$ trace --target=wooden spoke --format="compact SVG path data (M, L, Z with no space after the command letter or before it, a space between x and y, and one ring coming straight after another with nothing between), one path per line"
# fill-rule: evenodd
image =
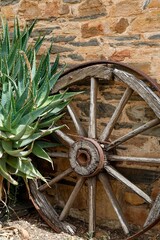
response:
M131 182L121 174L115 169L112 166L106 165L105 168L108 173L116 179L120 181L126 185L130 188L140 196L146 201L149 203L152 203L152 199L144 192L134 184Z
M151 158L147 157L149 158L145 157L130 157L126 156L125 158L125 156L109 155L108 154L107 160L112 161L121 161L132 162L147 163L156 163L160 164L160 158Z
M127 88L122 97L117 107L116 108L116 109L107 125L101 135L99 139L100 141L104 141L108 139L115 125L115 124L117 121L125 106L133 92L134 91L130 88Z
M67 202L62 212L61 213L60 217L59 218L60 221L64 220L64 219L68 214L71 207L76 198L78 193L79 193L80 190L83 185L84 181L85 183L85 178L81 177L77 182Z
M71 117L76 129L78 134L81 136L87 136L87 134L81 123L81 122L78 117L76 111L75 111L72 103L71 103L67 105L68 113L69 111L70 117ZM59 91L62 92L64 91Z
M130 132L114 141L108 145L107 150L109 150L121 144L141 133L159 124L160 123L160 119L156 118L157 119L152 120L145 124Z
M88 202L89 206L89 233L93 233L92 234L95 232L96 224L96 177L92 177L94 178L89 178L88 181L89 197L89 204Z
M148 226L150 224L156 220L160 215L160 194L157 195L159 196L157 196L155 201L151 209L151 211L150 211L148 216L145 222L144 227Z
M66 176L70 174L72 171L73 173L73 169L71 168L69 168L57 176L47 183L44 184L39 187L38 190L42 192L46 190L48 188L52 186L56 183L62 179Z
M77 133L81 136L87 136L87 134L80 121L71 103L67 106L67 108L69 113L75 126Z
M90 118L89 122L88 137L92 138L96 138L97 132L96 134L97 123L96 118L97 118L96 114L97 100L98 83L96 79L95 78L91 78L91 82L90 95Z
M98 177L101 182L110 201L116 213L121 225L123 229L125 234L128 234L129 232L128 224L125 218L117 200L114 193L113 192L111 185L106 174L102 173L100 173Z
M74 140L72 139L63 132L60 130L56 130L55 132L58 136L59 137L63 140L64 140L65 143L70 146L74 143Z
M68 158L68 153L60 152L48 152L48 155L52 157L57 157L64 158Z

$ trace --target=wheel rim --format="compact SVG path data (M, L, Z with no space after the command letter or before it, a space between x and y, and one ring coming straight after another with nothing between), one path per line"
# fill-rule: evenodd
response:
M153 201L150 196L120 173L114 165L120 162L137 163L136 168L139 163L156 164L160 164L160 158L156 157L124 156L118 154L117 149L123 147L121 145L134 138L145 131L160 124L160 100L158 96L154 94L145 82L134 76L138 74L136 70L132 68L132 74L130 74L131 69L125 65L111 62L107 63L107 70L111 69L110 78L114 79L113 76L125 86L125 89L109 120L102 131L97 131L99 122L97 120L97 102L100 82L98 78L91 75L90 80L89 115L87 128L85 128L71 103L68 107L68 111L76 132L73 134L69 132L67 133L60 130L57 130L56 134L68 148L68 152L62 152L50 153L54 157L68 157L70 166L47 183L52 186L71 174L75 173L78 177L75 186L58 218L58 220L62 223L68 214L79 193L86 182L88 186L88 201L89 223L89 232L91 233L95 232L96 226L96 206L97 180L101 183L106 194L116 214L125 235L130 234L129 224L112 188L109 177L111 176L122 183L143 199L149 204L153 204ZM118 121L130 99L135 93L143 99L154 113L154 118L142 124L136 128L121 136L116 139L110 139ZM76 81L73 78L73 73L80 69L85 70L90 66L94 66L95 64L89 63L84 66L75 68L63 75L58 84L56 90L60 90L82 81L81 79ZM48 189L48 185L44 184L39 187L38 191L43 192ZM153 86L159 89L159 86L154 83L151 79L145 76L145 79ZM148 218L144 224L144 226L150 224L150 218ZM106 67L103 62L97 64L103 65L103 71ZM140 77L144 76L140 71L138 73ZM59 226L60 230L64 230L64 226ZM64 80L68 78L70 82Z

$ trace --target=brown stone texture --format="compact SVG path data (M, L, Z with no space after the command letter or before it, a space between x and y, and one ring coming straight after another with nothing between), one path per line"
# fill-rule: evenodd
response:
M121 33L125 32L126 29L129 25L128 20L124 18L121 18L118 22L115 27L115 32L117 33Z
M144 200L136 194L132 192L125 192L125 201L130 204L133 205L137 206L140 205L144 204L145 202L145 200Z
M157 195L157 193L160 193L160 181L158 178L158 180L154 182L152 186L152 190L151 195L153 199L156 199Z
M153 32L160 31L160 10L158 9L157 9L150 12L149 12L143 15L141 15L134 19L134 20L131 25L131 31L136 32L142 32L140 33L147 32Z
M148 212L144 205L137 206L129 205L127 207L126 205L124 212L125 210L125 215L130 222L131 220L131 222L140 226L144 226L143 225L148 214Z
M83 39L84 38L93 37L101 35L104 33L103 25L100 23L94 23L88 24L90 23L85 23L84 25L83 23L81 30Z
M100 0L85 0L79 7L79 15L82 17L86 16L90 16L100 14L106 14L106 10L104 6Z
M20 7L19 11L21 15L22 14L24 18L29 19L34 19L39 17L41 13L40 10L39 6L38 5L38 1L31 1L23 0L25 1L21 1L20 3Z
M17 15L18 8L16 7L13 8L12 5L6 5L8 6L4 6L3 9L2 7L0 13L6 17L7 19L12 18L16 17L14 16Z
M130 58L131 57L130 50L126 50L128 49L124 50L117 52L117 51L111 56L110 57L111 60L119 62L123 61L127 58Z
M57 17L59 15L60 7L60 1L47 1L45 7L43 15L47 18L53 17Z
M112 7L110 12L110 16L114 17L116 16L120 17L124 16L125 17L129 16L136 15L140 14L142 10L141 9L140 1L138 0L127 1L125 0L120 0L115 2L117 3L112 5L114 6Z
M160 8L160 1L158 0L153 0L151 1L150 1L149 5L148 3L148 8Z
M69 6L65 4L64 4L60 6L59 13L61 15L69 14Z

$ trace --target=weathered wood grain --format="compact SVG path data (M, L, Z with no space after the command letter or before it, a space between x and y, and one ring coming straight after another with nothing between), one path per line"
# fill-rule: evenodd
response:
M114 73L120 80L126 84L140 95L146 102L151 108L154 112L159 119L160 117L160 99L147 85L141 80L140 80L133 75L129 73L116 69L114 69Z
M143 198L146 202L151 203L152 203L152 199L144 192L134 184L126 178L113 167L108 165L106 165L105 168L106 171L112 176L119 181L123 183L130 188L136 193Z
M77 196L77 195L82 187L85 181L85 178L81 177L77 182L76 185L73 190L64 208L59 217L60 222L61 221L65 219L65 218L68 214L71 207Z
M88 200L89 216L89 225L88 230L89 228L89 233L93 234L95 232L96 226L96 177L91 177L93 178L89 178L88 181L89 197L88 195L89 202Z
M63 222L59 221L59 217L57 213L54 209L53 207L47 199L45 195L39 191L38 190L37 182L32 180L30 180L29 183L30 189L29 193L30 199L38 212L40 215L44 220L53 230L57 232L61 232L62 231L67 232L72 235L75 234L76 229L73 225L66 223L68 222Z
M82 124L78 116L77 115L76 111L75 111L72 103L71 102L68 106L67 104L67 108L71 118L73 122L77 132L80 136L87 136L87 135L86 131L82 125Z
M104 141L108 139L116 123L124 108L129 99L133 92L134 91L130 88L127 88L122 97L120 101L113 114L104 130L101 135L99 139L100 141Z
M89 122L88 137L93 138L97 138L97 99L98 85L98 81L94 78L92 76L91 80L90 95L90 111Z
M157 195L159 196L157 196L155 201L151 209L144 225L144 227L146 227L152 223L153 222L160 217L160 194Z
M115 211L120 222L125 234L128 234L129 233L129 229L128 224L125 218L121 208L116 198L110 183L106 174L102 173L100 173L98 177L101 182L108 197Z
M85 80L90 80L92 77L96 79L96 78L104 80L110 80L112 76L112 68L110 68L105 65L96 65L92 66L77 70L66 75L59 79L57 83L54 87L53 92L54 93L60 90L61 89ZM85 82L86 84L86 81Z
M58 138L62 139L62 140L64 143L65 144L68 146L68 145L71 146L74 142L74 140L72 139L62 131L60 130L56 130L55 132Z
M70 174L72 171L73 173L73 169L72 168L68 168L68 169L58 175L47 183L44 184L39 187L38 190L41 192L45 191L46 189L52 186L56 183L58 182L66 176Z
M159 124L160 123L160 119L159 118L155 118L157 119L154 119L148 122L128 133L112 142L108 145L107 150L109 150L119 145L136 136L141 133L142 133L147 130Z
M133 157L123 156L113 155L109 155L107 159L109 160L107 161L119 161L134 162L145 163L149 163L153 164L151 163L156 163L160 164L160 158L153 158L147 157L149 158L145 157Z

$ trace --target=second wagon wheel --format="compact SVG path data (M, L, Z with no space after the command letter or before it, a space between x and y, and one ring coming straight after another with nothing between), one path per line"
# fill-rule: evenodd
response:
M61 122L69 127L57 131L56 135L63 145L56 151L52 153L55 169L51 176L51 180L46 184L39 185L31 180L30 186L32 199L38 210L42 216L51 227L57 231L64 231L74 234L75 227L65 222L68 215L75 216L80 213L75 212L74 208L78 208L79 205L83 204L82 214L89 226L88 232L93 234L96 230L96 222L99 223L101 219L104 225L112 221L117 229L116 219L124 234L124 239L128 236L133 234L133 225L138 224L143 229L159 216L159 212L151 214L150 210L154 204L156 198L154 189L155 183L159 177L160 155L158 136L159 132L160 114L160 109L159 86L150 78L145 75L141 72L122 64L109 61L82 64L64 73L55 87L55 91L63 91L68 88L71 91L80 91L80 94L76 96L68 107L68 111ZM52 198L48 197L51 191L53 196ZM152 92L153 87L158 93ZM87 212L89 217L84 217ZM83 217L78 215L80 219Z

